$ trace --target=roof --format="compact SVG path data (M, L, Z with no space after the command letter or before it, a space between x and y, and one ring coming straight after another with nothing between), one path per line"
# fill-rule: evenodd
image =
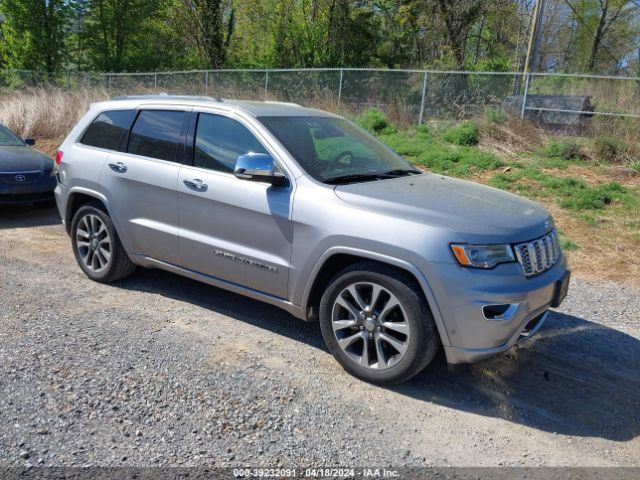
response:
M158 95L149 95L114 97L111 101L101 102L97 105L104 108L118 101L120 108L124 106L134 108L146 105L160 105L158 104L197 106L211 106L231 111L240 111L256 117L265 116L336 116L330 113L315 109L308 108L292 103L269 101L255 101L224 99L202 96L182 96L162 94Z

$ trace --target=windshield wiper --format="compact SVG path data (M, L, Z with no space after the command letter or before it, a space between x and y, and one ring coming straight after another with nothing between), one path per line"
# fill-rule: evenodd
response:
M414 175L420 174L423 172L422 171L415 169L393 169L395 170L391 170L380 173L380 175L385 176L395 177L399 176Z
M355 182L370 181L395 178L403 176L421 174L421 170L411 169L395 169L390 171L368 173L364 174L351 174L334 177L324 180L324 183L337 185L338 184L342 184Z
M377 180L383 178L390 178L383 174L373 173L369 174L351 174L339 176L327 179L323 181L323 183L336 185L354 182L368 181L372 181Z

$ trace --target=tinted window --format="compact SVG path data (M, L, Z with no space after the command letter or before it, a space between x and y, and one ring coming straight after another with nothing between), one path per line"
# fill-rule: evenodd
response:
M134 110L119 110L115 111L102 112L93 122L89 127L82 138L81 143L85 145L114 150L119 150L123 137L130 128L136 113Z
M197 126L194 149L194 166L215 170L229 172L233 171L238 156L248 153L268 153L263 146L248 129L235 120L221 116L200 113Z
M164 160L175 161L178 148L181 142L181 132L186 112L174 111L148 110L140 113L132 129L129 141L128 152L134 154Z

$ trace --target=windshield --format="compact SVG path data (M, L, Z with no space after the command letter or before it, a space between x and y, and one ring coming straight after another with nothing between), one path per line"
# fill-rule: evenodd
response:
M317 180L329 183L338 179L351 179L358 181L366 178L375 179L390 178L389 173L408 172L417 173L408 163L388 147L360 128L345 119L328 117L260 117L259 119L295 158L306 172Z
M24 146L24 142L9 130L6 127L0 126L0 146Z

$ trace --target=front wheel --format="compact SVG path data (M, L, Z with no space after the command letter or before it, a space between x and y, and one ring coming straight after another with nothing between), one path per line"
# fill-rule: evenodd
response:
M330 284L322 298L320 308L320 321L323 337L330 351L341 365L351 374L368 382L379 384L391 384L403 382L420 372L432 361L440 346L439 336L428 305L421 291L412 278L402 272L373 263L363 262L349 267L338 274Z
M111 220L99 202L93 202L81 207L73 217L71 228L72 245L77 262L87 276L93 280L104 283L112 282L129 276L136 268L129 258L122 245Z

